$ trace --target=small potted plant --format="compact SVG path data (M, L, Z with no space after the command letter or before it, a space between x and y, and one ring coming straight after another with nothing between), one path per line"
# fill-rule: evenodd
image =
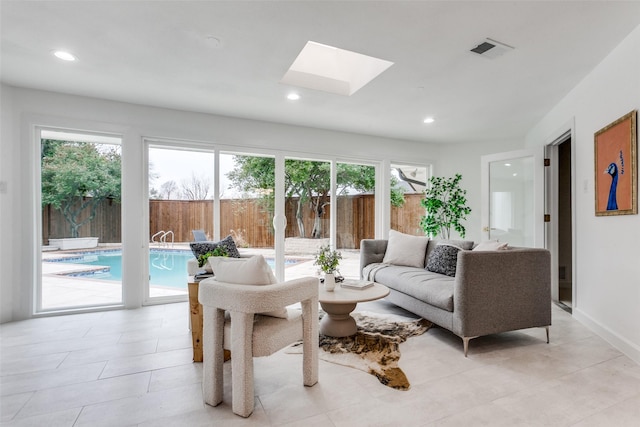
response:
M315 256L315 260L314 265L318 265L324 274L324 286L327 291L333 291L335 288L335 274L342 256L340 252L331 249L329 245L321 246Z
M210 251L204 254L199 255L197 258L198 263L198 267L203 268L208 272L212 274L212 271L208 264L208 258L212 256L217 256L228 257L228 252L225 247L220 246L216 246L213 251Z

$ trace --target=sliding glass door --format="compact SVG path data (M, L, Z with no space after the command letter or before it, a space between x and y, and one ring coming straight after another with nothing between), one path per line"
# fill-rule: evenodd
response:
M148 262L149 279L147 293L149 299L164 300L184 300L188 292L187 285L187 261L194 258L189 243L198 240L214 240L214 201L215 159L214 152L190 147L155 143L148 146L149 193L149 224L148 239L149 243Z
M41 260L39 265L40 275L36 292L36 312L43 312L122 304L121 185L121 139L117 137L42 129L40 133L40 195L41 205L40 220L41 244L38 253Z

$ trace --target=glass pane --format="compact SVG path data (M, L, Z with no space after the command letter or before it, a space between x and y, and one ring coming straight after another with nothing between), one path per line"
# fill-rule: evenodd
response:
M93 142L101 138L89 135L43 131L41 142L42 256L41 284L38 296L37 311L122 304L121 251L121 149L118 138L102 138L115 140L115 144Z
M521 158L491 162L489 166L490 174L489 186L490 190L490 239L497 239L502 242L506 242L513 246L534 246L534 232L533 197L534 193L533 182L533 156Z
M343 163L337 163L337 235L337 247L342 254L343 259L340 263L340 272L345 278L359 279L359 265L360 243L361 239L370 239L375 237L375 167L366 165Z
M423 197L423 193L426 188L428 170L426 167L398 164L391 164L391 229L407 234L414 235L423 236L424 232L419 225L422 217L425 213L424 209L421 205L421 201Z
M214 153L186 149L178 147L150 146L149 153L149 298L163 297L183 299L187 294L187 261L194 258L188 243L197 240L213 240L214 170Z
M241 253L262 254L273 269L275 265L273 217L274 212L275 168L275 158L250 155L239 155L227 153L220 155L220 233L221 238L231 235L239 249Z
M287 220L287 225L285 233L285 255L286 261L285 276L286 280L309 275L319 275L318 267L313 265L314 255L318 250L320 246L329 244L330 230L330 188L331 162L285 158L285 212Z

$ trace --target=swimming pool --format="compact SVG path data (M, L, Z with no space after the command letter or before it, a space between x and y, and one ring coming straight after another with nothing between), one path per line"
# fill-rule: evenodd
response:
M187 290L186 279L188 275L187 270L187 260L195 258L190 250L181 250L151 249L149 257L149 263L150 285L160 286ZM122 281L122 250L105 250L103 251L79 252L75 254L66 254L62 258L43 260L47 262L60 262L78 264L85 266L90 265L96 266L96 269L67 273L63 275L111 281ZM264 258L273 270L276 264L273 258ZM285 265L295 264L301 260L287 259Z

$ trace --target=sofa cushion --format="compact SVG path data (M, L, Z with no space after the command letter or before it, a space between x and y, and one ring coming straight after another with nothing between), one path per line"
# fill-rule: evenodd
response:
M402 233L395 230L390 230L388 242L385 254L383 259L383 263L396 265L417 267L422 268L424 264L426 249L429 239L423 236L415 236Z
M454 306L453 302L454 278L441 274L430 272L422 268L390 265L377 271L374 278L375 281L397 291L408 295L428 304L453 313Z
M429 271L436 273L444 274L448 276L454 277L456 272L457 260L458 252L462 249L458 246L440 242L435 248L428 257L426 269Z

